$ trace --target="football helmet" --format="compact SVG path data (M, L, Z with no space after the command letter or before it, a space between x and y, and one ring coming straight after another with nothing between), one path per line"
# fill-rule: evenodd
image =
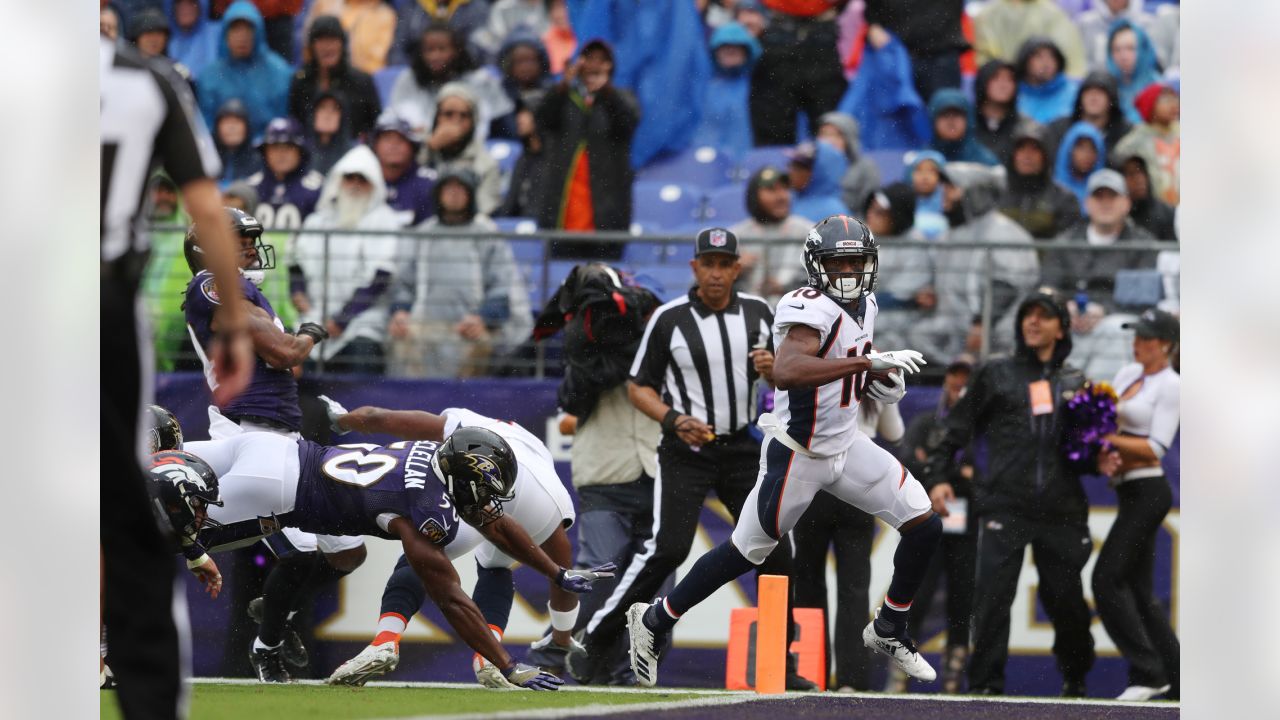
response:
M240 258L241 272L257 285L261 285L261 272L276 267L274 247L263 242L262 237L264 228L260 221L254 217L236 208L224 207L237 237L251 239L256 259ZM193 275L205 269L204 253L199 245L196 227L192 223L187 232L184 242L184 256Z
M874 291L878 274L878 246L871 231L858 219L845 215L832 215L820 222L809 231L806 238L803 259L809 285L840 303L853 302ZM861 271L829 273L823 264L825 260L837 257L865 258Z
M267 146L275 144L290 144L299 148L303 156L302 162L305 164L309 152L307 148L306 138L302 125L295 119L291 117L278 117L269 121L260 139L255 146L259 151L263 151Z
M462 426L446 439L432 457L433 468L445 486L446 493L467 523L476 526L482 526L503 516L502 503L514 499L514 488L518 467L514 452L504 439L488 429Z
M164 407L152 404L148 406L150 425L148 432L149 452L154 453L170 450L180 450L183 442L183 434L179 423L175 415Z
M222 506L216 473L205 461L190 453L178 450L154 453L146 471L150 481L149 488L154 502L162 517L167 518L174 533L183 539L194 541L201 527L218 527L217 523L206 517L206 508L211 505Z

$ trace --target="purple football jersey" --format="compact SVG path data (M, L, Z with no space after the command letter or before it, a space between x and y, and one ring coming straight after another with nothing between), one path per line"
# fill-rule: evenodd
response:
M259 203L252 213L268 230L299 229L308 216L314 212L323 186L324 177L315 171L295 172L280 181L271 172L261 171L250 176L247 180L258 194Z
M297 382L290 370L271 368L260 356L256 355L253 376L247 389L225 407L220 408L222 413L232 419L249 416L271 420L295 431L301 427ZM202 270L189 282L183 307L188 326L198 344L206 376L212 383L212 374L208 356L214 335L211 326L215 309L221 304L212 274ZM241 291L248 301L267 312L280 329L284 330L269 301L253 283L241 277Z
M400 178L393 182L386 182L387 202L390 207L403 217L406 226L417 225L435 214L434 188L437 174L433 169L412 165Z
M328 447L300 439L299 444L300 474L295 508L290 514L289 522L302 530L329 535L367 535L396 539L383 528L392 516L407 517L429 541L441 546L447 545L456 537L461 521L440 480L431 468L431 459L439 443L428 441L403 441L384 446L368 444L351 444Z

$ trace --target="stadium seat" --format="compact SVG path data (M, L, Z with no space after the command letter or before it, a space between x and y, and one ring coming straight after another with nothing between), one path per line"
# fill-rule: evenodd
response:
M726 227L733 225L748 217L748 212L746 206L746 187L745 183L735 184L718 188L708 193L704 209L704 220L707 225L714 225Z
M1149 269L1124 269L1116 272L1113 298L1116 306L1138 309L1155 306L1163 297L1163 275L1159 270Z
M908 150L904 149L882 149L865 151L867 155L872 159L879 169L882 184L888 184L904 180L904 172L905 166L904 157Z
M498 164L501 171L504 175L510 175L523 152L523 146L520 142L504 139L491 139L486 141L486 148L489 153Z
M733 164L728 158L714 148L705 146L685 151L679 154L658 160L638 170L635 177L636 181L645 181L686 184L698 186L707 189L717 187L730 181Z
M702 191L694 186L650 181L636 181L633 186L633 215L636 221L646 228L654 228L662 232L698 221L701 215L703 198Z
M547 261L547 285L544 291L542 284L542 263L531 266L529 275L526 280L532 307L535 313L540 312L545 304L546 300L556 291L574 266L586 261L576 260L557 260L553 259Z
M693 282L693 276L687 264L638 264L624 263L624 269L630 269L640 282L654 291L664 302L672 300L685 294ZM660 288L654 287L655 282Z
M624 249L622 261L631 264L674 264L685 266L693 256L692 232L682 233L690 236L690 242L675 242L667 243L648 241L633 241L628 243Z
M785 172L788 164L786 152L791 146L761 146L750 149L735 173L735 179L746 181L758 170L768 165L772 165Z
M505 233L510 233L520 235L529 235L534 233L537 229L536 219L524 217L499 217L492 219L498 228Z
M377 71L373 74L373 78L381 103L384 108L389 105L390 96L392 88L399 74L408 68L404 65L395 65L385 67Z

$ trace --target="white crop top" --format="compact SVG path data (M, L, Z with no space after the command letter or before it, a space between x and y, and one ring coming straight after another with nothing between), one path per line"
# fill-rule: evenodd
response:
M1132 363L1118 370L1114 382L1115 391L1122 397L1127 389L1141 380L1142 386L1135 395L1118 403L1117 412L1118 430L1123 433L1148 438L1156 457L1161 459L1171 445L1178 430L1180 418L1180 376L1170 366L1144 378L1142 364Z

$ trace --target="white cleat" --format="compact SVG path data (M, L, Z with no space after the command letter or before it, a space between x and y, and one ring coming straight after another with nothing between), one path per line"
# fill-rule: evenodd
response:
M520 689L508 681L499 669L489 661L481 656L476 655L473 659L473 668L477 681L486 688L505 689Z
M1167 684L1161 687L1129 686L1117 697L1117 700L1137 702L1146 702L1166 693L1172 688Z
M629 634L629 646L630 666L640 684L646 687L656 686L658 663L656 634L644 625L643 616L650 606L645 603L635 603L627 610L627 626Z
M873 621L864 628L862 635L865 646L891 658L896 666L912 678L925 682L930 682L936 679L936 672L920 654L908 638L905 642L896 638L885 638L876 633Z
M378 645L369 645L357 655L341 665L327 678L326 683L332 685L363 686L370 678L382 675L397 668L399 658L397 642L389 641Z

